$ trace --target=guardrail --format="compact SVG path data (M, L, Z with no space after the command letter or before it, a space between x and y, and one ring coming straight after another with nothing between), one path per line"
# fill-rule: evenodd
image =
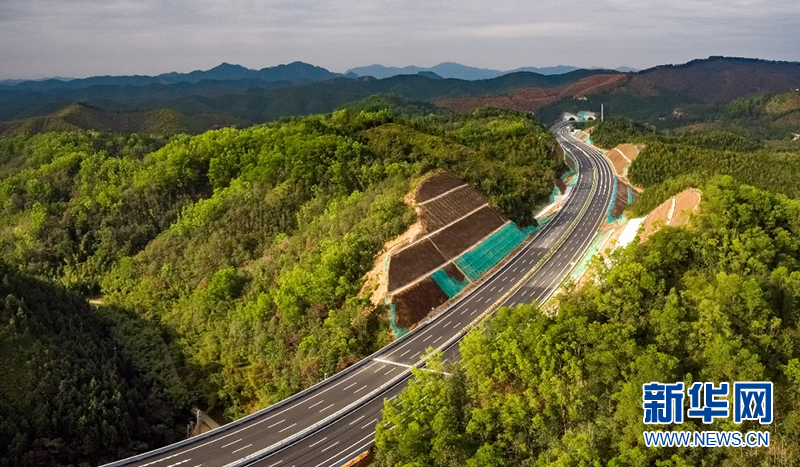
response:
M553 247L551 247L545 255L516 283L498 300L491 304L482 314L477 317L469 324L462 329L462 333L466 332L491 313L504 301L521 287L523 283L530 279L533 274L557 252L560 247L572 233L590 205L594 194L597 188L597 171L593 171L593 179L591 191L579 213L572 222L567 230ZM593 167L598 167L590 157L589 159L590 163Z
M144 453L103 465L103 467L119 467L157 456L220 434L259 418L290 404L322 387L335 381L363 367L379 356L389 352L396 347L417 335L420 330L426 328L454 308L460 305L472 294L464 296L450 304L444 311L419 323L415 329L342 371L266 408L202 434ZM296 443L320 428L340 418L363 404L364 400L369 400L391 387L407 376L407 372L403 372L363 397L299 432L261 450L229 464L225 467L249 465L289 445ZM542 265L547 261L572 233L591 202L591 198L596 190L597 171L594 171L591 193L578 215L572 222L568 231L562 235L555 247L551 247L542 259L501 297L491 305L478 317L456 334L437 348L445 349L460 339L475 325L493 311L525 282ZM554 222L550 222L546 227L538 231L510 258L501 266L482 279L472 293L483 287L486 283L506 269L518 257L525 252L532 242ZM411 367L423 367L426 360L422 359ZM576 172L580 177L580 164L575 157ZM589 158L591 165L596 168L595 163Z
M570 226L569 231L562 235L555 248L551 248L548 252L530 271L499 299L492 304L487 310L465 327L457 334L437 348L443 351L447 349L456 342L464 338L466 334L491 312L496 308L514 292L542 265L551 257L566 240L567 237L575 230L578 222L585 213L591 203L594 194L597 188L598 171L593 171L593 183L591 191L579 214L575 219ZM560 287L556 286L540 302L545 303ZM349 455L345 460L351 460L360 453L354 452ZM512 259L507 261L507 265L527 248L522 248ZM597 164L593 161L591 157L587 156L592 166L597 168ZM490 278L506 267L504 266L493 273ZM573 158L578 169L580 166L577 158ZM526 247L533 241L533 237L525 246ZM565 147L565 151L572 155ZM577 148L581 150L579 147L573 144ZM489 280L488 276L485 281Z
M293 395L259 411L241 418L199 435L153 450L103 465L102 467L120 467L156 456L220 434L247 423L282 408L291 403L322 387L347 375L367 364L374 358L407 340L407 336L413 333L408 333L363 359L326 379L322 380L315 384ZM425 328L431 321L420 324L415 330Z
M299 441L351 412L376 396L384 392L408 376L411 368L422 368L427 360L423 358L408 369L363 397L314 424L281 441L224 466L225 467L244 467L252 464L282 449ZM591 203L591 196L596 190L597 172L593 171L593 183L590 195L576 218L572 223L569 230L563 234L556 246L551 248L548 252L521 280L516 283L499 299L489 306L486 311L459 332L436 348L440 350L447 349L454 343L462 339L471 328L491 311L492 311L512 293L519 289L522 283L530 277L558 248L574 230L579 220ZM527 249L538 235L534 235L520 250L501 267L482 280L479 286L473 289L473 293L502 271ZM425 321L426 325L433 322L451 309L460 304L466 296L453 303L444 311L431 320ZM361 361L363 362L373 359L393 347L393 343ZM576 159L576 167L581 168ZM596 166L589 157L591 165ZM414 332L421 328L417 327Z

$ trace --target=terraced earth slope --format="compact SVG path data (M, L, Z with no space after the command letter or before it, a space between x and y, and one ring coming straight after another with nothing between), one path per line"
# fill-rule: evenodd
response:
M489 199L464 181L446 172L440 172L422 181L411 196L409 201L417 211L419 221L416 227L416 235L407 239L405 244L396 245L394 250L389 253L387 276L387 294L384 300L393 306L396 331L412 327L433 310L466 288L527 237L527 233L505 218L489 205ZM495 258L487 258L486 264L475 265L475 260L468 259L465 253L491 238L498 242Z

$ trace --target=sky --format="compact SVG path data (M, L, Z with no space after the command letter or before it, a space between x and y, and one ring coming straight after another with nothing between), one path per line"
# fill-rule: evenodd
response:
M800 3L796 0L627 0L511 0L490 2L474 0L115 0L0 0L0 79L137 74L153 75L172 71L187 72L197 69L209 69L225 61L256 69L300 60L338 72L375 63L391 66L431 66L447 60L484 68L507 70L525 66L541 67L558 65L647 68L661 64L680 63L713 55L737 56L800 62Z

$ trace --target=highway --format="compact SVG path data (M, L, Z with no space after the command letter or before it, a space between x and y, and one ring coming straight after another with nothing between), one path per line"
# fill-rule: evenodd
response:
M286 466L320 466L340 465L372 445L375 425L379 420L384 398L393 397L402 389L410 376L410 367L424 363L421 359L428 348L443 349L447 358L456 358L458 342L472 325L501 306L542 301L551 295L588 247L607 214L613 190L613 172L602 154L571 137L566 126L558 125L553 128L560 145L573 155L578 164L578 180L568 200L555 217L506 263L440 314L379 351L335 375L300 393L261 411L202 435L144 454L112 463L107 466L171 467L226 466L258 465L265 467Z

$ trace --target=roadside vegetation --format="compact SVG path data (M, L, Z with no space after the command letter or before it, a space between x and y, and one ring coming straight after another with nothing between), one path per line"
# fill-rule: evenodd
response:
M54 133L0 140L0 258L13 276L46 283L53 293L69 297L59 313L98 316L104 348L65 355L73 366L83 366L86 382L61 374L63 391L84 393L95 369L93 359L116 348L125 369L104 368L112 384L151 385L152 397L173 418L194 403L224 422L278 401L342 369L390 341L386 308L374 306L359 293L381 247L414 223L415 213L402 200L420 178L434 169L449 170L484 192L501 212L522 225L534 224L533 211L550 196L554 177L564 170L553 137L527 115L483 108L467 116L424 112L431 109L395 99L373 98L345 110L242 129L219 129L196 136L179 135L167 138L87 132ZM123 448L144 451L185 430L182 418L152 435L146 431L139 437L90 436L90 443L107 443L103 456ZM25 408L10 404L12 382L20 373L0 374L1 420L18 420ZM16 300L25 300L23 291L9 290L10 302L1 310L0 337L16 329ZM95 403L125 411L116 400L127 396L124 390L100 390ZM69 399L57 410L70 411L77 421L88 408ZM46 344L55 349L77 336L54 332ZM47 435L32 426L26 446L47 443ZM28 341L10 337L0 345L26 347ZM97 297L103 305L88 310L85 297ZM25 366L24 377L33 379L38 371ZM55 409L42 405L43 417Z
M562 298L556 317L546 317L534 306L501 309L496 316L468 335L461 345L462 362L445 368L435 361L431 367L445 369L449 374L421 371L397 399L386 403L376 439L378 466L643 465L759 465L792 466L800 463L800 352L795 344L800 337L800 243L790 240L800 235L800 201L720 177L704 184L702 210L692 229L666 227L641 244L635 243L613 256L610 267L599 265L598 280ZM680 430L769 430L771 448L645 448L643 438L641 384L652 381L672 382L681 381L774 381L774 422L766 428L750 422L737 426L729 419L706 426L687 419Z
M555 317L544 316L534 305L503 309L466 337L460 347L462 362L445 366L434 356L431 366L449 374L421 371L397 399L386 402L376 441L378 466L641 465L755 465L788 466L800 464L800 352L794 343L800 338L800 243L794 240L800 233L800 152L770 148L743 128L658 132L654 128L619 118L594 125L591 136L600 147L612 148L623 142L645 146L629 168L629 180L645 189L628 214L642 216L666 199L690 186L703 192L700 210L688 227L668 227L613 254L609 264L596 263L596 280L564 294ZM756 424L734 425L730 419L703 426L690 420L677 430L769 430L771 448L645 448L643 434L641 384L652 381L673 382L774 381L774 422L766 428Z
M645 189L640 198L629 208L633 215L645 215L664 200L688 187L696 187L715 175L729 175L742 182L794 198L800 197L800 148L777 147L762 140L743 127L699 129L692 131L663 131L622 118L616 118L594 125L591 131L595 144L610 149L621 143L633 143L641 146L642 150L628 169L628 177L633 184Z

